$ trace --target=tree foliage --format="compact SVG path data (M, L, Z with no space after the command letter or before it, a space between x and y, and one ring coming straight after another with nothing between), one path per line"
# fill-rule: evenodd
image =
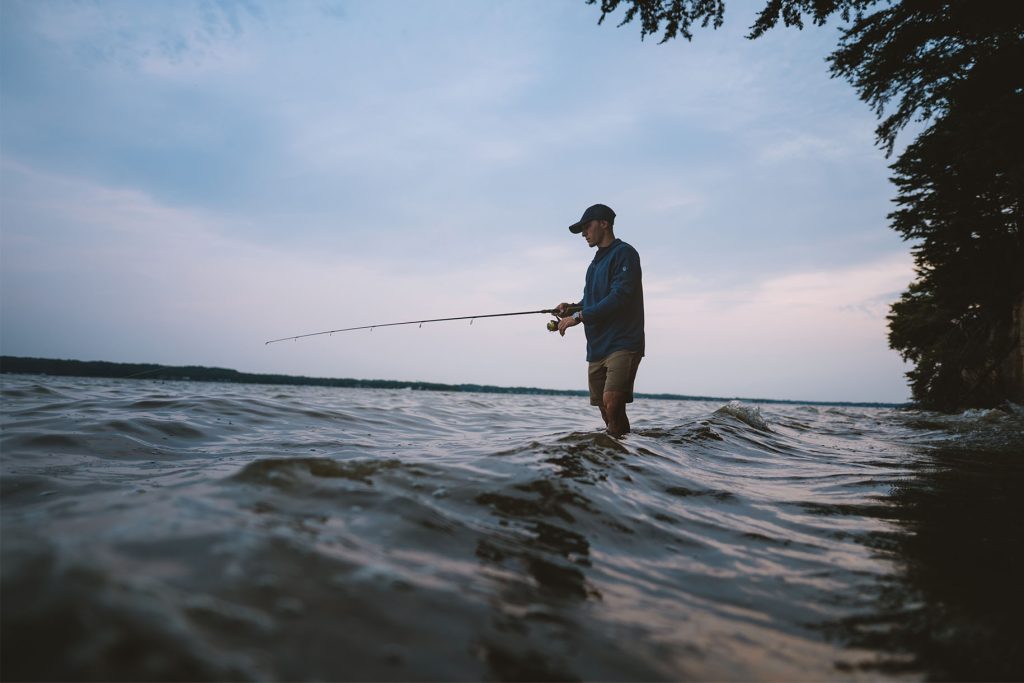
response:
M893 306L890 316L890 344L916 365L908 374L914 395L934 408L953 409L963 405L992 406L1006 399L1021 400L1020 317L1024 307L1024 136L1021 132L1024 110L1020 93L1001 86L996 92L963 93L970 106L952 106L947 114L916 139L894 165L898 209L890 215L893 227L912 243L918 278ZM997 83L974 83L968 89L985 89Z
M986 0L767 0L747 36L756 39L779 24L802 29L807 22L820 26L833 19L841 20L840 38L829 58L831 75L848 80L881 120L876 130L876 142L891 155L898 133L915 119L927 125L891 166L897 193L891 226L912 244L917 277L890 312L890 345L916 365L908 374L914 397L924 405L943 409L996 404L1005 399L1024 400L1021 328L1024 306L1024 106L1024 2ZM624 25L639 17L642 36L661 34L662 43L680 36L689 40L694 26L722 25L725 0L600 0L601 20L625 6Z

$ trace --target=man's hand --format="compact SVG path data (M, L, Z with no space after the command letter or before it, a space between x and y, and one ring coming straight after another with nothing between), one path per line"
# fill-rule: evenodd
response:
M580 324L580 320L577 319L571 316L561 318L558 324L558 331L561 336L565 336L565 331L570 327Z
M557 305L553 310L554 314L561 318L565 317L567 315L567 311L570 307L570 304L564 302Z

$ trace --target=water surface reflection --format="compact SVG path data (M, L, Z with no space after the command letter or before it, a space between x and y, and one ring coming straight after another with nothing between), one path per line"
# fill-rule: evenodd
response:
M915 474L894 484L888 497L896 509L887 509L886 516L897 518L897 531L865 534L862 541L895 564L897 572L878 578L868 612L823 625L825 632L853 646L881 653L877 660L858 667L893 674L919 672L931 680L1022 680L1024 676L1024 533L1024 455L1016 443L1006 444L949 444L928 449L928 456Z

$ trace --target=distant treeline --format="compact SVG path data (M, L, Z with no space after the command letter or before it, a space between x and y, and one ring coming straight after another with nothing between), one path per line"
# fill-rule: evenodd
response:
M354 388L408 389L428 391L541 394L564 395L584 395L583 391L568 391L521 387L504 387L469 384L452 385L433 382L314 377L274 374L244 373L232 369L201 366L169 366L147 363L142 364L0 356L0 372L68 376L236 383L278 385L303 385Z
M313 377L275 374L243 373L233 369L199 366L169 366L147 363L119 363L103 361L86 361L9 356L0 356L0 373L40 374L44 375L180 381L188 381L283 385L318 386L352 388L405 389L428 391L579 396L587 396L588 392L581 390L561 390L530 387L507 387L473 384L446 384L433 382ZM839 405L869 407L893 407L894 404L880 403L824 402L740 398L732 399L720 397L636 393L637 398L661 400L696 400L725 402L732 400L761 403Z

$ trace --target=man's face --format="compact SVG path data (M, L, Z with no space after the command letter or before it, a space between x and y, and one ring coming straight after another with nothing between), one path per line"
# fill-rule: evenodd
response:
M601 243L604 239L607 233L608 225L607 221L597 220L592 220L582 227L581 233L588 243L588 246L593 247Z

